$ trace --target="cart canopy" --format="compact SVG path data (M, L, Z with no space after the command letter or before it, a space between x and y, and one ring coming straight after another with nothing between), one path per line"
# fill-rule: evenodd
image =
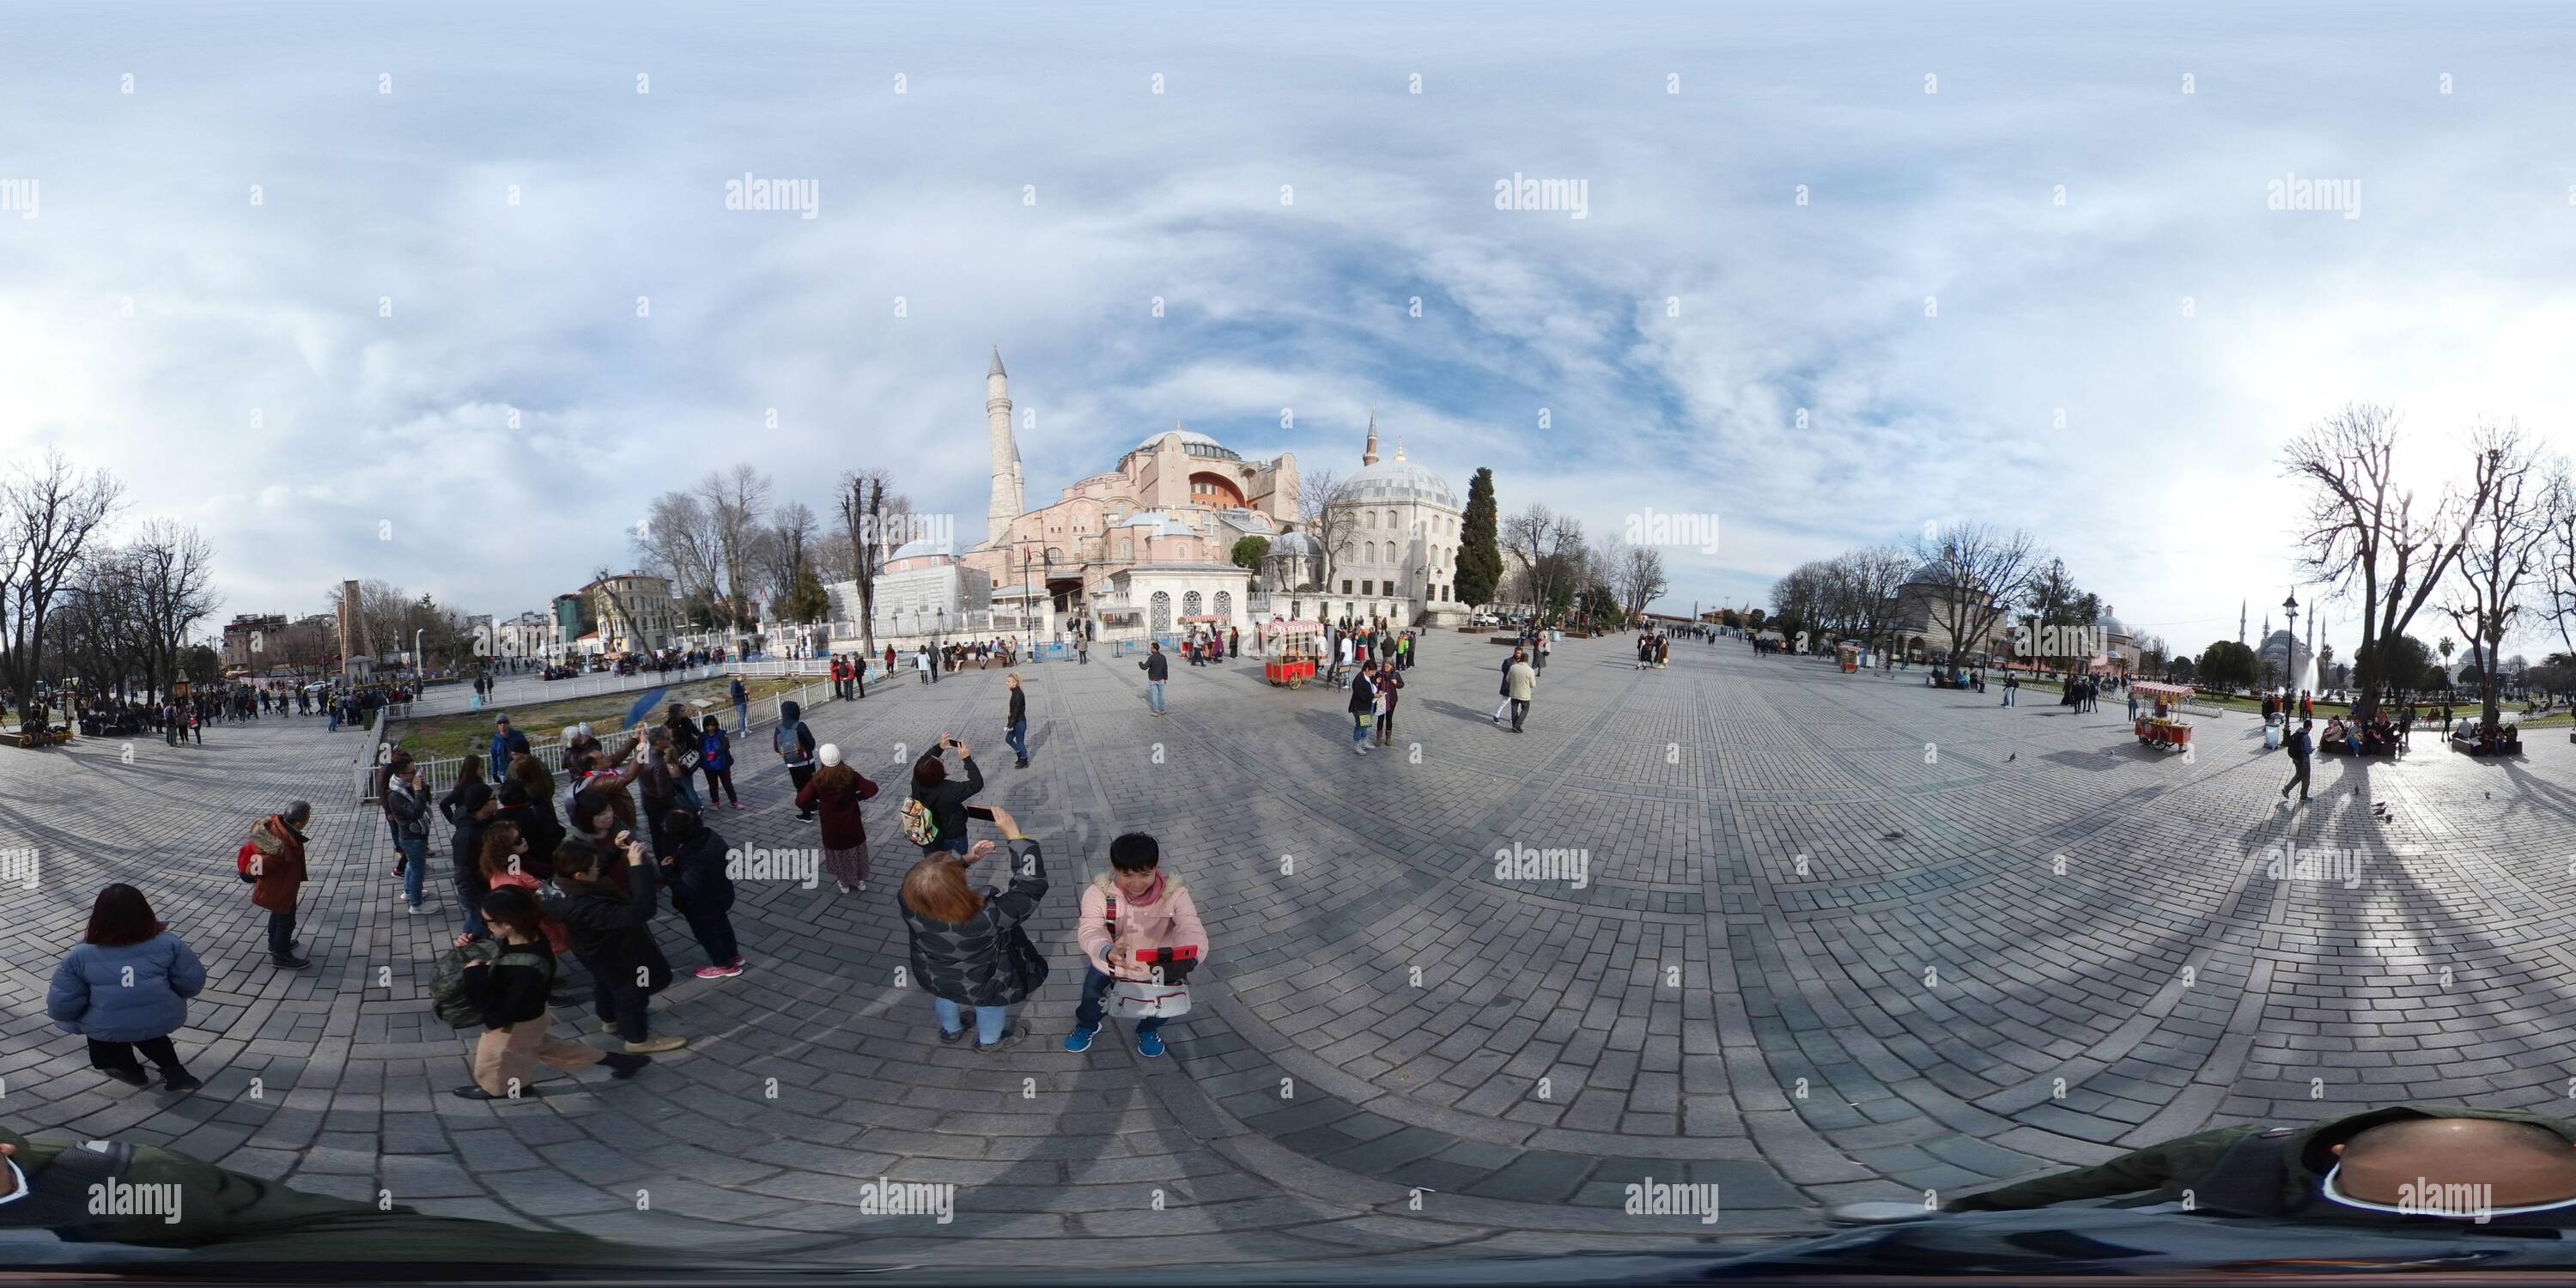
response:
M2132 691L2145 696L2179 701L2192 697L2196 691L2195 686L2155 682L2142 682L2134 682L2129 686Z

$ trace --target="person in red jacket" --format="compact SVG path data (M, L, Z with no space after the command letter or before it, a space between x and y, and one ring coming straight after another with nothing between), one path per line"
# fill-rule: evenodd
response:
M268 938L272 965L282 969L305 969L311 962L295 954L296 941L293 937L300 888L306 877L306 836L302 829L310 820L311 805L299 800L290 803L283 812L263 818L251 827L249 837L237 854L237 866L244 879L252 884L252 903L268 913Z
M865 892L869 870L869 851L859 803L877 795L880 786L844 763L839 747L828 743L818 750L821 767L798 791L797 803L801 811L819 812L823 865L834 878L840 893Z

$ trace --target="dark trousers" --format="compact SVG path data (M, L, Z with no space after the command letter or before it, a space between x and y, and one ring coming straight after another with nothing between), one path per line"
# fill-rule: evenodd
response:
M296 923L296 917L294 911L280 912L271 911L268 915L268 939L272 959L276 961L287 961L294 958L292 933Z
M2301 799L2308 799L2310 786L2311 760L2304 758L2299 758L2294 761L2296 766L2293 777L2280 791L2285 798L2294 787L2298 790Z
M92 1038L86 1040L91 1067L102 1070L117 1070L139 1075L144 1072L136 1054L138 1050L166 1074L185 1072L171 1039L166 1035L132 1042L108 1041Z
M739 955L739 946L727 911L683 913L693 935L709 957L711 964L721 966L730 965Z
M812 764L789 766L792 785L795 791L800 793L816 772ZM809 810L801 810L798 819L811 819L815 815Z
M731 768L721 770L710 768L703 770L708 786L707 799L711 807L718 798L719 788L730 802L739 805L739 799L734 787Z
M646 1019L650 996L635 981L634 967L627 966L612 970L603 970L596 964L584 961L592 974L595 1011L602 1022L613 1024L619 1036L628 1042L643 1042L649 1037Z
M1087 967L1076 1013L1077 1025L1095 1030L1102 1025L1104 1016L1103 998L1115 983L1112 979L1095 968ZM1155 1032L1167 1021L1162 1017L1138 1019L1134 1026L1139 1035Z
M1511 703L1512 728L1517 731L1523 728L1526 715L1530 707L1530 700L1513 699Z

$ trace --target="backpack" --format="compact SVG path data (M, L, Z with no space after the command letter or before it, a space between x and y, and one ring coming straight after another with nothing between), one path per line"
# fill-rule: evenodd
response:
M907 839L919 846L928 847L939 839L938 825L927 803L916 797L907 797L900 809L901 826Z
M245 841L237 852L237 872L241 880L246 883L256 883L260 874L254 871L254 864L260 856L255 844Z
M433 977L431 991L435 1014L453 1028L480 1026L484 1019L464 985L468 961L483 961L491 968L506 966L533 967L545 962L551 977L551 958L527 950L505 951L498 940L478 939L461 948L452 948L443 953Z

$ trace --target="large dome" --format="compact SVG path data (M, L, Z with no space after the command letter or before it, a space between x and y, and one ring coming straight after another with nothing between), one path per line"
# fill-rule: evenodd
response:
M1396 457L1365 466L1348 477L1348 501L1373 503L1422 501L1454 510L1461 508L1453 491L1442 477L1421 465Z
M1153 451L1166 440L1176 441L1188 455L1238 461L1242 459L1237 453L1223 446L1209 436L1199 432L1177 429L1150 436L1130 451Z

